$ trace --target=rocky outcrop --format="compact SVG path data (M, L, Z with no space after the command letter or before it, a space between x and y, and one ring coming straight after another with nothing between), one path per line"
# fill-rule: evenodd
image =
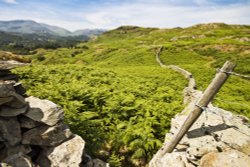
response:
M191 73L180 68L171 68L175 66L167 66L162 63L159 57L159 55L162 49L160 49L156 55L156 59L161 67L172 69L185 76L189 81L189 85L184 90L184 103L187 104L186 108L172 119L170 132L166 134L165 141L162 147L154 156L150 162L149 167L234 167L250 167L250 126L249 121L246 117L232 114L231 112L215 107L210 103L207 108L189 130L188 132L176 147L172 153L167 153L162 156L162 152L167 144L179 130L182 125L188 116L188 115L193 109L198 100L202 96L202 92L195 89L195 82Z
M0 166L5 167L83 167L106 167L108 164L100 160L93 159L85 153L84 146L85 148L85 141L79 136L72 133L67 125L63 121L63 115L64 113L61 107L50 101L41 99L34 97L27 97L25 94L25 90L19 82L18 84L18 79L16 75L11 74L10 69L25 65L25 64L12 61L6 61L4 62L0 62ZM96 163L97 160L100 163Z
M154 157L151 161L149 166L152 167L197 167L195 166L204 167L229 167L233 166L244 167L250 167L250 126L248 123L248 119L242 116L235 115L228 111L209 105L208 109L202 114L184 137L179 143L176 148L172 153L167 153L162 157L157 154ZM163 147L173 136L176 133L187 117L187 115L191 110L193 106L189 106L180 114L176 115L176 117L172 119L170 133L167 134L165 140Z

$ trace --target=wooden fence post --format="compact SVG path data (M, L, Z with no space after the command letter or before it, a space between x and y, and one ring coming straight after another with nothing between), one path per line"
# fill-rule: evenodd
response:
M170 140L164 148L163 148L157 153L159 157L163 156L167 153L171 153L179 142L188 131L190 128L200 116L203 110L203 107L207 107L207 106L211 101L225 82L229 76L230 75L226 72L232 72L236 65L234 63L227 61L216 75L215 77L206 90L203 95L199 100L197 104L194 108L189 114L187 118L184 123L179 130L173 137L171 141Z

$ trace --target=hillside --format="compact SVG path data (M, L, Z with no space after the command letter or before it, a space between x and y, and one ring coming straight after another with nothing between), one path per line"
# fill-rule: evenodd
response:
M0 21L0 50L10 51L14 52L18 54L24 54L22 55L28 54L36 49L40 48L49 49L53 49L65 47L71 47L75 45L80 42L84 42L101 34L106 30L92 29L88 29L78 30L74 32L71 32L63 28L59 27L36 22L31 20L14 20L12 21Z
M64 107L66 121L70 126L73 132L82 136L87 142L86 149L88 153L109 162L113 166L145 166L164 141L165 134L169 131L171 118L185 107L182 102L182 92L187 82L183 76L170 70L160 68L155 58L156 51L161 47L163 48L160 57L165 65L177 65L193 73L199 90L204 91L216 72L216 68L220 67L227 60L231 60L237 63L236 73L250 75L250 26L238 25L228 25L221 23L198 25L186 28L162 29L125 26L106 32L97 38L86 43L82 43L71 49L64 48L53 50L38 50L36 54L31 56L34 65L16 71L20 76L30 95L48 99L59 104ZM249 80L235 76L231 76L214 101L214 105L233 112L250 117L250 93Z
M36 49L40 48L49 49L54 49L62 47L71 47L82 41L86 41L90 38L86 36L65 37L55 36L51 35L47 35L27 34L14 33L6 32L1 32L0 30L0 49L6 51L11 51L15 53L25 55L25 54L29 54Z

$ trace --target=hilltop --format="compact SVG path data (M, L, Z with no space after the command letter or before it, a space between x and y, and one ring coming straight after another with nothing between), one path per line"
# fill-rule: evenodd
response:
M228 25L221 23L212 23L183 28L165 29L124 26L104 33L98 37L87 42L79 44L71 48L62 48L54 50L37 49L35 54L29 56L33 61L33 65L16 71L20 76L30 95L50 100L62 106L65 111L65 120L73 132L83 137L86 141L86 151L93 156L109 162L113 166L145 166L161 146L166 134L170 128L170 120L185 107L182 95L183 89L188 83L183 76L171 70L161 68L155 58L156 52L162 47L160 58L165 65L176 65L192 73L196 81L197 90L204 91L219 67L227 60L237 63L236 73L250 75L250 34L250 25ZM250 118L249 85L249 80L232 75L212 103L216 106L224 109Z

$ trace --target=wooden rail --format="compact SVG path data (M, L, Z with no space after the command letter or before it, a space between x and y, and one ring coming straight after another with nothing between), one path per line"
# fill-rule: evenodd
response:
M232 72L236 65L234 63L227 61L216 75L215 77L206 90L195 106L193 110L189 114L187 118L184 123L179 130L173 137L171 141L170 141L157 153L159 158L163 156L167 153L171 153L179 142L188 131L195 122L199 117L201 114L203 110L212 100L222 86L226 81L228 78L230 73Z

